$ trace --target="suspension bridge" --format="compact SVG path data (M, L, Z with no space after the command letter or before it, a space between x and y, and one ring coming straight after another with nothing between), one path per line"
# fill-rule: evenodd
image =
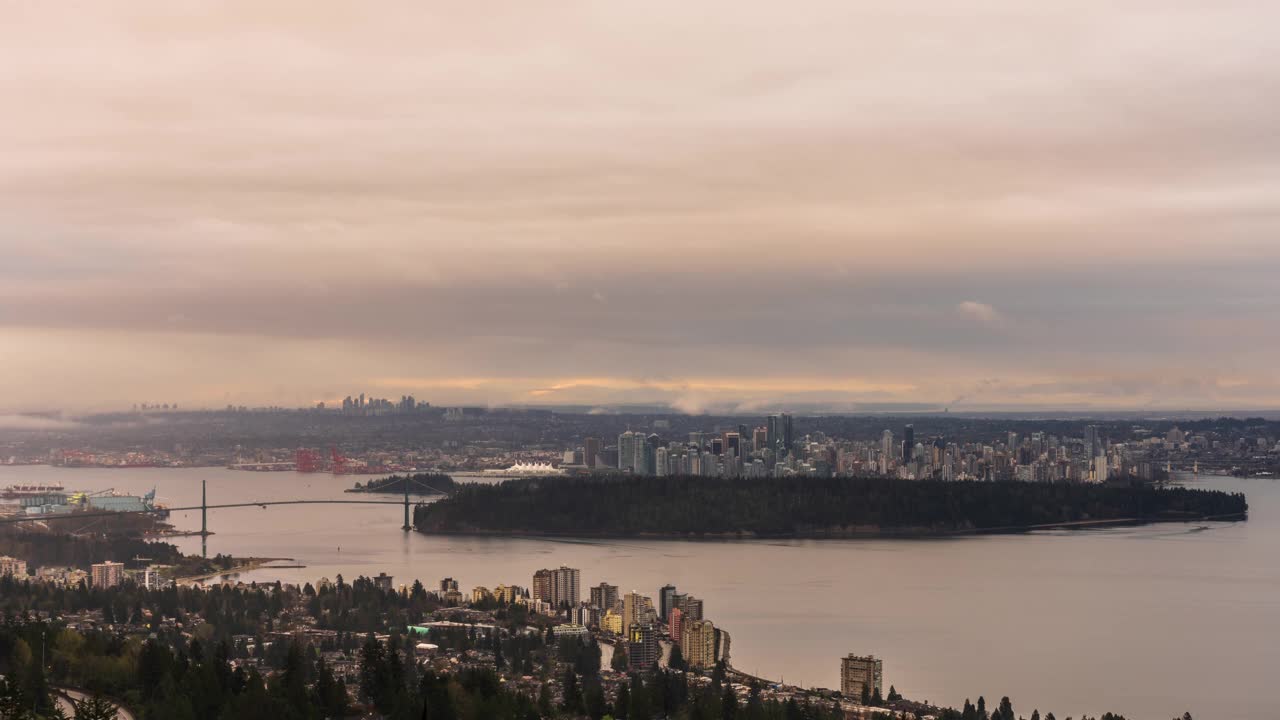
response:
M404 486L403 498L394 500L332 499L292 499L251 501L209 504L207 494L207 481L202 481L201 503L197 505L152 508L140 510L114 511L97 511L56 513L0 519L0 525L21 523L117 517L124 515L144 515L199 510L201 514L201 527L198 533L204 542L211 533L208 522L208 510L259 507L264 509L271 506L306 505L403 505L404 515L402 530L406 531L412 530L410 483L446 497L449 493L407 476Z

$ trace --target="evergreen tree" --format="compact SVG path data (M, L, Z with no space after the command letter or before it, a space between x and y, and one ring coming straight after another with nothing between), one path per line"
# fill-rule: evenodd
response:
M641 676L637 674L632 677L628 711L628 716L634 720L649 720L653 715L652 706L649 693Z
M680 644L673 644L671 650L668 662L668 666L673 670L679 671L683 671L687 670L687 663L685 662Z
M306 672L301 648L295 640L290 643L281 676L281 681L283 698L290 707L301 709L308 706L308 696L306 680Z
M441 677L432 672L428 672L423 675L419 685L419 690L423 704L423 713L422 717L426 720L452 720L456 717L449 691L449 681L447 677Z
M74 703L74 720L115 720L118 716L117 710L114 704L98 695L95 695Z
M169 650L153 640L149 640L143 644L139 654L137 666L137 675L144 699L149 699L154 696L165 676L169 674L173 661L173 657Z
M628 656L624 644L620 641L614 645L614 650L611 662L611 669L616 672L626 672L628 669Z
M580 715L585 711L582 693L578 683L578 676L571 667L566 670L562 685L562 709L571 715Z
M360 693L364 698L375 701L380 694L384 681L382 677L385 671L385 652L383 646L370 634L361 650L360 657Z
M609 710L602 686L598 678L584 679L584 702L586 714L593 720L600 720Z
M630 689L626 683L622 683L619 687L616 696L613 715L616 720L628 720L630 708Z
M20 687L17 683L11 681L7 678L0 677L0 718L18 720L33 720L34 716L31 712L32 703L24 697Z
M738 705L737 698L733 691L731 686L726 685L722 696L721 707L721 716L722 720L735 720L737 715Z
M313 691L313 704L319 707L324 718L341 718L345 716L347 711L347 696L345 684L336 678L322 659L317 661L316 672L317 678Z
M540 689L538 701L539 711L543 718L549 718L554 716L554 710L552 700L551 690L548 684L543 683Z

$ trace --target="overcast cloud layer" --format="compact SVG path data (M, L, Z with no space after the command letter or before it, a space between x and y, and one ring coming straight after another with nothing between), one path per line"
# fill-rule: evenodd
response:
M0 26L0 398L0 410L117 408L137 402L303 404L363 392L452 404L669 402L684 410L914 402L961 408L1280 408L1280 6L1273 2L810 1L777 2L470 2L11 3Z

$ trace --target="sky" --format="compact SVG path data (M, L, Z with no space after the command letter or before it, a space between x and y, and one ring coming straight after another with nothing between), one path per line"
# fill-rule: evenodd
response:
M141 402L302 406L361 393L453 405L666 403L681 411L904 407L1071 409L1280 409L1280 6L1273 2L911 0L454 2L110 2L10 4L0 31L0 411L123 409Z

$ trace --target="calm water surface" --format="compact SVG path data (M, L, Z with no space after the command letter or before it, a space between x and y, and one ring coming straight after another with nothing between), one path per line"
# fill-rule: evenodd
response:
M241 579L298 581L391 573L399 583L453 576L463 585L529 584L534 569L564 565L582 568L584 587L604 581L652 595L666 582L705 599L707 616L732 633L732 662L741 669L805 685L838 687L839 657L850 652L877 654L885 660L885 681L910 697L958 706L966 698L1011 696L1019 713L1054 711L1058 717L1116 711L1134 719L1166 720L1189 710L1195 717L1225 720L1275 717L1273 693L1280 665L1280 486L1269 480L1190 478L1188 483L1248 493L1251 521L917 541L793 541L771 542L606 541L429 537L401 531L402 509L394 506L310 506L211 510L208 553L293 557L306 569L265 570L243 575ZM245 473L218 469L143 469L117 470L0 467L0 483L58 481L70 488L141 492L157 486L160 500L172 506L199 504L200 480L209 480L209 503L308 497L341 499L378 497L342 493L355 479L315 475ZM171 519L178 528L199 529L199 512L184 512ZM199 552L198 537L177 540L185 552Z

